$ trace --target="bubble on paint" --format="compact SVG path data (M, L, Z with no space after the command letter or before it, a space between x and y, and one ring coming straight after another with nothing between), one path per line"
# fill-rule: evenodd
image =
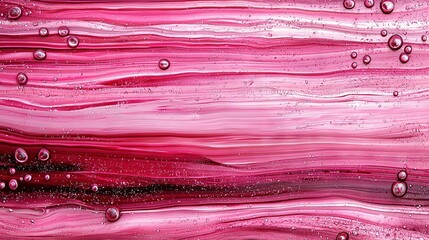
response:
M399 92L398 91L394 91L393 94L393 96L397 97L399 94Z
M380 34L382 34L380 35L384 37L387 36L388 33L387 30L383 29L384 30L381 30Z
M362 60L365 65L369 64L371 61L371 57L369 55L365 55Z
M47 37L49 34L49 30L47 28L43 27L39 29L39 36L43 37Z
M91 190L94 192L97 192L99 188L98 187L96 184L94 184L91 186Z
M19 72L16 77L16 79L17 83L21 85L25 85L28 81L28 78L26 74L22 72Z
M407 63L409 61L410 57L409 55L405 53L401 53L399 57L400 62L403 63Z
M393 35L389 38L388 43L389 48L393 50L397 50L401 48L403 44L403 40L401 36L396 34L394 35Z
M161 59L158 64L159 68L162 70L166 70L170 67L170 63L169 60L165 59Z
M353 51L351 54L351 58L355 59L357 56L357 52Z
M4 189L6 187L6 183L4 182L0 182L0 189Z
M67 42L68 46L72 48L76 48L79 44L79 38L76 36L70 36L67 40Z
M33 53L33 55L34 59L38 60L42 60L46 59L47 55L46 51L42 49L38 49L39 50L35 50Z
M404 170L400 170L402 171L398 172L397 176L399 180L403 181L406 180L407 176L407 172Z
M422 35L421 38L422 41L425 42L427 41L427 36L426 35Z
M120 210L116 207L111 207L106 210L105 215L106 219L110 222L114 222L118 220L120 218L121 214Z
M410 45L408 45L404 47L404 52L408 54L410 54L412 51L412 46Z
M365 7L370 8L372 8L374 5L374 0L365 0L364 3Z
M24 176L24 180L27 182L30 182L32 179L32 175L31 174L27 174Z
M43 148L39 150L38 156L38 160L41 161L48 161L50 158L50 151L48 149L44 148Z
M13 168L9 168L9 174L14 175L16 173L16 169L12 167Z
M44 177L44 179L48 181L49 179L50 181L50 177L51 178L49 174L46 174Z
M337 235L336 240L348 240L349 238L349 234L346 232L341 232Z
M15 179L11 179L9 182L9 188L12 190L16 190L18 187L18 181Z
M14 6L9 9L7 17L11 20L15 20L19 19L22 15L22 9L18 6Z
M397 181L393 183L391 189L392 194L396 197L402 197L406 194L407 190L407 184L405 182L401 181Z
M64 37L69 35L69 31L68 27L64 26L60 26L58 29L58 32L59 36Z
M357 66L357 62L353 62L351 65L351 67L355 69Z
M22 148L17 148L15 151L15 160L19 163L25 163L28 159L28 155L26 151Z
M343 1L343 5L346 9L350 9L354 8L355 4L355 1L353 0L345 0Z
M70 179L71 175L70 174L66 174L66 178L69 179Z
M391 14L389 13L393 12L395 6L393 2L394 1L386 0L382 0L380 3L380 9L381 9L383 13L387 14Z

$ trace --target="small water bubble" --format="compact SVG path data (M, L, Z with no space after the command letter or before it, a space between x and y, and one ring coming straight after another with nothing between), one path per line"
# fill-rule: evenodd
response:
M66 174L66 178L69 179L70 179L71 175L70 174Z
M343 1L343 5L346 9L350 9L354 8L355 4L355 1L353 0L345 0Z
M369 55L365 55L362 60L365 65L369 64L371 61L371 57Z
M357 56L357 52L353 51L351 54L351 58L355 59Z
M111 207L107 209L105 213L105 216L108 221L113 222L117 221L120 218L121 214L120 210L116 207Z
M39 29L39 36L44 37L48 36L49 34L49 30L47 28L43 27Z
M9 168L9 174L13 175L14 174L16 173L16 169L12 167L13 168Z
M67 42L68 46L72 48L76 48L79 44L79 38L76 36L70 36L67 40Z
M388 41L388 46L393 50L397 50L401 48L403 44L403 40L401 36L396 34L392 36L391 36Z
M65 36L69 35L69 30L66 26L62 26L58 28L58 33L61 37L65 37Z
M397 197L402 197L406 194L407 190L407 184L405 182L399 181L397 181L393 183L391 189L393 195Z
M19 163L24 163L28 160L28 156L27 152L23 149L21 148L17 148L15 151L15 160Z
M427 36L426 35L422 35L421 38L422 41L425 42L427 41Z
M91 189L93 192L97 192L99 188L98 187L95 183L94 185L92 185Z
M26 74L22 72L19 72L16 77L16 79L17 83L21 85L25 85L28 81L28 78Z
M346 232L341 232L337 235L336 240L348 240L349 238L349 234Z
M399 92L398 91L394 91L393 94L393 96L397 97L399 94Z
M22 9L18 6L14 6L9 9L7 17L11 20L15 20L19 19L22 15Z
M24 176L24 180L27 182L30 182L32 179L32 175L31 174L27 174Z
M409 55L405 53L401 53L399 57L401 63L407 63L409 61L410 57Z
M407 45L406 47L405 45L404 51L405 53L410 54L412 51L412 46L411 45Z
M50 176L51 175L47 174L44 176L44 179L48 181L49 179L50 181Z
M395 6L393 2L394 1L388 0L382 0L380 3L380 9L381 9L383 13L388 14L389 14L393 11Z
M387 36L388 33L387 30L383 29L384 30L381 30L380 34L382 34L380 35L384 37Z
M16 179L11 179L9 182L9 188L12 190L16 190L18 187L18 183Z
M35 50L33 53L33 55L34 59L38 60L42 60L46 59L47 56L46 51L45 51L41 49L37 49L39 50Z
M161 59L159 62L159 64L158 64L160 69L163 70L167 70L169 68L170 64L169 60L165 59Z
M354 61L351 65L351 67L355 69L357 67L357 63L355 62Z
M43 148L39 150L38 156L38 160L41 161L46 161L50 159L50 153L48 149L44 148Z
M397 176L399 180L403 181L406 180L407 176L407 172L404 170L400 170L402 171L398 172Z
M0 189L4 189L6 186L5 182L0 182Z
M365 0L364 3L365 7L370 8L372 8L374 5L374 0Z

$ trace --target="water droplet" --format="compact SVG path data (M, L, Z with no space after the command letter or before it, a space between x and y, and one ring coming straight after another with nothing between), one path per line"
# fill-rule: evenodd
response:
M17 83L21 85L25 85L27 83L28 79L27 75L24 73L21 72L17 74L16 79Z
M50 175L46 174L44 177L45 180L50 180Z
M391 189L393 195L397 197L401 197L405 195L407 191L407 184L405 182L399 181L397 181L393 183Z
M3 182L0 182L0 189L4 189L6 186L7 185Z
M383 29L384 30L381 30L380 34L382 34L380 35L384 37L387 36L388 33L387 30Z
M44 148L43 148L39 150L38 156L38 160L42 161L46 161L50 159L50 154L49 150L48 150Z
M91 189L93 192L97 192L98 191L98 187L95 183L94 185L92 185Z
M17 148L15 151L15 160L20 163L24 163L28 160L28 156L27 152L23 149L21 148Z
M357 63L355 62L354 61L351 65L353 69L354 67L354 70L357 66Z
M410 57L409 55L405 53L401 53L399 57L401 63L407 63L409 61Z
M24 176L24 180L27 182L30 182L32 179L32 175L31 174L27 174Z
M66 178L69 179L70 179L71 175L70 174L66 174Z
M412 51L412 46L411 45L407 45L406 47L405 45L404 51L405 53L410 54Z
M366 63L366 65L370 63L371 61L371 57L369 55L365 55L362 60L365 65Z
M16 173L16 169L14 168L9 168L9 173L12 175Z
M12 190L16 190L18 187L18 183L16 179L11 179L9 182L9 188Z
M44 37L48 36L49 34L49 30L47 28L43 27L39 29L39 36Z
M68 46L72 48L76 48L79 44L79 38L76 36L70 36L67 40L67 42Z
M117 221L120 218L121 214L120 210L118 208L114 207L111 207L107 209L105 213L105 216L108 221L113 222Z
M427 41L427 36L426 35L422 35L421 38L422 41L425 42Z
M161 59L159 62L159 64L158 64L160 69L163 70L167 70L169 68L170 64L169 60L165 59Z
M69 30L66 26L62 26L58 28L58 33L61 37L65 37L65 36L69 35Z
M336 240L348 240L349 238L349 234L346 232L341 232L337 235Z
M403 40L401 36L396 34L392 36L391 36L388 41L388 46L393 50L397 50L401 48L403 44Z
M357 57L357 52L353 51L351 54L351 56L353 59Z
M345 0L343 1L343 5L346 9L350 9L354 8L355 4L355 1L353 0Z
M46 59L47 56L46 51L45 51L41 49L37 49L39 50L35 50L33 53L33 55L34 59L38 60L42 60Z
M364 3L365 7L370 8L372 8L374 5L374 0L365 0Z
M394 10L394 6L395 7L393 2L389 0L382 0L380 3L380 9L381 9L383 13L388 14L389 14Z
M393 96L397 97L399 94L399 92L398 91L394 91L393 94Z
M10 8L8 12L8 19L12 20L16 20L20 18L22 15L22 11L20 7L19 6L15 6L11 8Z
M404 170L400 170L402 171L398 172L397 176L400 181L402 181L406 180L407 176L407 172Z

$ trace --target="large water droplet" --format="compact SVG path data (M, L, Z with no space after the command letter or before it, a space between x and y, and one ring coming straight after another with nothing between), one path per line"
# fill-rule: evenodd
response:
M409 55L405 53L401 53L399 57L401 63L407 63L409 61L410 57Z
M8 19L12 20L16 20L20 18L22 15L22 9L18 6L13 6L15 7L11 7L8 12Z
M405 182L399 181L397 181L393 183L391 189L393 195L397 197L402 197L406 194L407 190L407 184Z
M371 57L369 55L365 55L362 60L365 65L369 64L371 61Z
M364 3L365 7L370 8L372 8L374 5L374 0L365 0Z
M28 156L27 152L23 149L21 148L17 148L15 151L15 160L20 163L24 163L28 160Z
M107 209L105 213L105 216L108 221L113 222L117 221L120 218L121 214L120 210L118 208L114 207L111 207Z
M37 49L39 50L35 50L33 53L33 55L34 59L38 60L42 60L46 59L47 56L46 51L45 51L41 49Z
M69 35L69 30L66 26L62 26L58 28L58 33L61 37L65 37L65 36Z
M388 14L389 14L393 11L395 6L394 5L393 1L387 0L382 0L380 3L380 9L381 9L383 13Z
M159 64L158 64L160 69L163 70L167 70L169 68L170 64L169 60L165 59L161 59L159 62Z
M11 179L9 182L9 188L12 190L16 190L18 187L18 183L16 179Z
M76 48L79 44L79 38L76 36L70 36L67 40L67 42L68 46L72 48Z
M410 54L412 51L412 46L411 45L407 45L406 47L405 45L404 51L405 53Z
M21 72L17 74L16 79L17 83L21 85L25 85L28 81L28 78L26 74L22 72Z
M50 154L49 150L48 150L44 148L43 148L39 150L38 156L38 160L42 161L46 161L50 159Z
M336 240L348 240L349 238L349 234L346 232L341 232L337 235Z
M402 171L398 172L397 176L399 180L403 181L406 180L407 176L407 172L404 170L400 170Z
M354 8L355 4L355 1L353 0L345 0L343 1L343 5L346 9L350 9Z
M43 27L39 29L39 36L44 37L48 36L49 34L49 30L47 28Z
M392 36L391 36L388 41L388 46L393 50L397 50L401 48L403 44L403 40L401 36L396 34Z

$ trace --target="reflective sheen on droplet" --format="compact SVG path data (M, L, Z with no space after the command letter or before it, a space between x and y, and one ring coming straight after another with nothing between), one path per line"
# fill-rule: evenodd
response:
M355 1L353 0L345 0L343 1L343 5L346 9L350 9L354 8L355 4Z
M399 181L397 181L393 183L391 189L393 195L397 197L402 197L406 194L407 190L407 184L405 182Z
M161 59L159 62L159 64L158 64L160 69L163 70L167 70L169 68L170 64L169 60L165 59Z
M27 152L23 149L21 148L17 148L15 151L15 160L19 163L24 163L28 160L28 156Z
M399 94L399 92L398 91L394 91L393 94L393 96L397 97Z
M76 36L70 36L67 40L67 42L68 46L72 48L76 48L79 44L79 38Z
M39 150L38 156L38 160L41 161L46 161L50 159L50 153L48 149L43 148Z
M353 59L357 57L357 52L353 51L351 54L351 56Z
M406 47L405 45L404 51L405 53L410 54L412 51L412 46L411 45L407 45Z
M391 36L388 41L388 46L393 50L397 50L401 48L403 44L403 40L401 36L396 34L392 36Z
M11 179L9 182L9 188L12 190L16 190L18 187L18 183L16 179Z
M346 232L341 232L337 235L336 240L348 240L349 238L349 234Z
M409 61L410 57L409 55L405 53L401 53L399 58L401 63L407 63Z
M8 19L12 20L16 20L20 18L22 15L22 9L18 6L13 6L15 7L11 7L8 12Z
M58 33L61 37L65 37L65 36L69 35L69 30L66 26L62 26L58 28Z
M49 30L47 28L43 27L39 29L39 36L44 37L48 36L49 34Z
M27 182L30 182L32 179L32 175L31 174L27 174L24 176L24 180Z
M383 29L384 30L381 30L380 34L382 34L380 35L384 37L387 36L388 33L387 30Z
M45 51L41 49L37 49L39 50L35 50L33 53L33 55L34 59L38 60L42 60L46 59L47 55Z
M381 9L383 13L388 14L389 14L393 11L395 6L393 2L394 1L388 0L382 0L380 3L380 9Z
M17 83L21 85L25 85L28 81L28 78L26 74L22 72L21 72L17 74L16 79Z
M406 180L407 176L407 172L404 170L400 170L402 171L398 172L397 176L400 181L402 181Z
M111 207L107 209L105 213L105 216L108 221L113 222L117 221L120 218L121 214L120 210L118 208L114 207Z
M16 169L14 168L9 168L9 173L12 175L16 173Z
M351 65L351 67L355 69L357 67L357 63L355 62L354 61Z
M365 65L369 64L371 61L371 57L369 55L365 55L362 60Z
M374 0L365 0L364 3L365 7L370 8L372 8L374 5Z

